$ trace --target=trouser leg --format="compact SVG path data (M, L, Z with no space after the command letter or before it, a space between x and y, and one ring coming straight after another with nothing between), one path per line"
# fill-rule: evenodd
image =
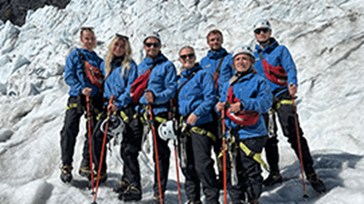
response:
M168 141L165 141L159 137L158 128L161 123L154 121L155 131L157 143L158 155L160 180L161 182L162 194L163 196L166 189L168 178L169 162L170 154L170 150L168 145ZM153 157L155 164L155 175L154 190L154 194L155 196L159 196L158 178L157 165L155 159L155 151L153 147ZM160 116L161 118L165 118L165 114L159 114L156 116Z
M265 148L267 162L272 173L273 172L279 172L279 155L278 144L279 140L277 138L277 132L276 115L275 113L271 119L273 120L271 124L273 125L273 130L274 132L273 136L268 139L266 143ZM263 118L264 118L267 129L268 130L269 117L268 113L264 113L266 114L263 114Z
M200 181L198 177L195 169L194 158L194 154L192 146L192 140L189 136L186 141L187 164L186 168L181 168L183 173L185 177L185 190L188 200L193 202L201 200L200 199ZM179 145L179 152L181 152L180 149L180 142ZM181 153L179 154L181 157Z
M195 167L198 177L201 182L203 187L203 191L206 197L206 202L213 204L218 203L219 195L218 183L217 183L215 171L213 167L214 163L213 159L211 157L211 149L214 145L214 141L206 135L200 134L193 132L191 137L192 143L192 148L194 153ZM201 126L201 128L210 131L214 127L209 123Z
M134 118L129 125L126 125L126 130L123 135L123 139L121 143L120 150L120 155L124 162L123 169L123 176L130 182L130 186L133 186L141 190L141 185L140 168L138 160L139 151L141 150L142 139L143 129L142 124L139 118Z
M102 146L104 138L104 134L101 130L100 128L102 123L103 123L106 118L105 117L101 117L97 122L95 126L95 128L92 135L93 141L92 146L93 144L93 160L95 165L94 168L95 171L98 172L99 166L101 159ZM107 163L106 159L107 157L107 153L106 144L105 144L103 160L101 168L101 172L106 172L107 170ZM108 142L108 138L106 138L106 142Z
M79 130L79 124L80 118L83 114L77 112L77 108L72 104L77 104L77 97L72 97L71 95L68 99L67 108L64 121L64 124L60 134L61 136L60 140L61 148L62 161L63 165L72 165L73 160L74 148L74 147L76 143L76 138L78 134Z
M307 141L303 136L303 132L300 126L299 119L298 121L298 116L299 115L295 115L294 111L293 106L292 104L288 104L284 105L281 105L277 111L279 120L285 137L287 137L289 142L294 150L298 158L299 158L298 144L297 141L296 128L295 117L297 116L297 123L299 132L299 136L302 154L302 157L304 168L306 175L308 175L315 172L314 168L313 167L313 161L308 145ZM284 99L289 100L291 99L288 93L283 93L282 96L279 96L279 99L282 100Z
M244 150L239 149L240 158L238 164L239 168L243 171L242 175L242 180L244 180L245 190L250 201L254 200L259 199L262 191L263 179L262 174L261 165L250 156L245 154ZM250 138L243 141L246 146L252 151L256 153L260 153L265 145L267 140L267 136L260 137Z

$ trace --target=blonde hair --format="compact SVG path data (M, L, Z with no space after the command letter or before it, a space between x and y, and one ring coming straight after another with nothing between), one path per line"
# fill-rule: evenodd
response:
M181 52L181 51L185 49L190 49L193 53L194 55L195 53L195 51L193 47L187 45L187 46L182 47L179 51L179 56Z
M125 42L125 50L124 59L122 63L121 73L121 77L123 77L125 73L126 73L129 71L130 65L130 61L132 60L131 53L132 55L132 50L129 42L127 38L118 36L116 36L112 41L109 47L105 62L105 68L106 76L110 74L109 73L111 70L110 64L114 57L113 52L113 50L117 41L120 39Z

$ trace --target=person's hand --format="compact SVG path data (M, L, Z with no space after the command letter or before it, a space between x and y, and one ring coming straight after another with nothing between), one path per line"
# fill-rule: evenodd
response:
M231 111L235 114L239 112L240 110L241 112L241 102L238 102L230 104L230 111Z
M118 109L116 105L114 104L108 104L107 109L108 110L112 110L110 111L116 112Z
M190 115L187 119L186 123L189 125L191 125L195 123L196 123L196 122L198 118L197 116L192 113L191 115L190 113Z
M86 96L91 96L92 88L85 87L87 88L83 89L82 94Z
M218 102L216 106L216 110L219 111L221 111L225 109L226 103L227 102Z
M154 95L152 91L148 91L145 93L145 97L148 103L153 103L154 101Z
M289 88L289 93L292 97L293 96L297 93L297 86L292 83L291 82L288 88Z

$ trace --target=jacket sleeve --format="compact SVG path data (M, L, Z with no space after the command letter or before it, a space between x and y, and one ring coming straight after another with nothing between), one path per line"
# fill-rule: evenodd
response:
M233 75L233 70L232 66L233 60L232 62L232 57L229 53L224 60L225 61L223 65L224 65L221 69L219 75L218 84L219 90L219 95L221 95L222 90L220 89L223 89L225 83L228 82Z
M121 107L125 107L126 106L132 102L132 100L130 96L130 88L132 84L133 84L137 77L137 67L135 63L131 62L130 65L130 69L129 67L128 73L124 73L124 82L126 82L124 91L120 96L118 99L120 101L120 105Z
M249 110L256 111L260 113L265 113L270 109L273 98L269 85L267 81L261 78L257 81L256 82L257 94L256 98L252 98L242 99L240 100L242 104L243 108L243 110Z
M65 81L70 87L78 92L78 94L82 94L82 90L85 88L85 84L82 80L81 82L77 76L77 70L82 70L82 62L79 57L76 51L72 51L66 60L65 73L64 77Z
M227 93L230 86L229 82L227 82L223 84L223 87L220 93L221 93L219 98L219 102L226 102L227 97Z
M170 100L168 99L174 98L177 88L177 79L176 70L172 62L168 61L168 63L166 63L164 71L165 71L164 85L165 89L162 91L158 93L154 93L155 95L155 103L158 104L164 104L168 102Z
M206 72L203 72L199 74L200 80L201 85L203 89L203 100L201 104L193 111L193 114L197 116L199 118L210 113L212 108L213 108L216 103L217 99L217 93L212 75Z
M282 66L286 72L288 77L288 86L291 82L292 83L297 86L298 86L297 81L297 76L296 67L291 55L288 49L284 46L282 46L281 60L281 64Z

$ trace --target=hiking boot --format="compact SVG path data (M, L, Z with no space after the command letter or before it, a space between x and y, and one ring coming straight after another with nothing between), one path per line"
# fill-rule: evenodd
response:
M133 186L129 186L124 192L120 193L118 198L120 199L118 200L129 201L137 201L141 200L142 196L141 190L140 190L137 188Z
M268 177L268 178L263 181L263 185L266 187L270 187L275 185L277 184L281 184L283 180L281 174L278 172L271 172Z
M153 201L149 204L160 204L160 197L158 196L153 196ZM163 199L163 204L164 204L164 197Z
M100 175L99 179L99 183L103 183L107 180L108 176L106 172L101 172ZM94 177L94 181L97 182L97 174L95 174Z
M322 193L326 191L326 187L323 181L320 179L316 173L311 173L313 174L307 175L307 179L311 184L314 189L319 193Z
M84 166L79 169L79 174L83 177L85 177L89 179L90 181L91 179L91 174L90 167L88 166Z
M130 183L126 178L122 178L122 179L119 183L119 185L115 186L113 189L113 191L120 194L121 193L125 191L128 187Z
M195 202L188 200L186 204L201 204L203 203L199 200L200 201L193 201Z
M244 201L232 201L228 204L248 204Z
M63 182L66 183L71 182L72 178L72 173L71 173L73 168L72 167L71 165L64 165L61 169L61 173L60 177Z

